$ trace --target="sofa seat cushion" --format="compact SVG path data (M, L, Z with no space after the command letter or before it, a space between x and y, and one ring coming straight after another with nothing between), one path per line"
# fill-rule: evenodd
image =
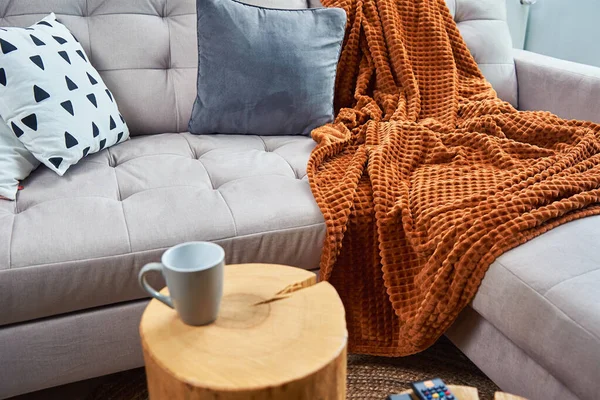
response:
M0 201L0 325L14 323L139 298L147 296L137 286L137 272L147 262L156 261L167 247L186 241L197 240L215 241L225 247L228 263L247 262L266 262L287 264L310 269L318 268L320 253L325 231L322 215L311 193L306 174L306 164L315 141L307 137L270 137L218 135L163 134L139 137L88 157L61 178L45 167L38 169L27 179L15 202Z
M574 221L558 227L500 256L490 267L472 304L473 308L554 377L561 382L580 398L594 398L600 374L600 297L598 289L600 285L600 215Z

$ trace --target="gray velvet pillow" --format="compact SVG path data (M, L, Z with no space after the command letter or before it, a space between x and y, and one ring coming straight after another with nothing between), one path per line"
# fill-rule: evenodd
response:
M344 10L336 8L321 8L298 10L272 9L249 5L232 0L197 0L199 65L198 70L197 95L189 125L190 132L197 134L217 133L234 134L283 135L307 135L315 128L333 120L333 100L336 69L345 29L346 17Z

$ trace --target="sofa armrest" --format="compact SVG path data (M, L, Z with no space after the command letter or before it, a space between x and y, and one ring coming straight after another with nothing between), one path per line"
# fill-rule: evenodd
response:
M514 54L518 84L519 110L540 110L549 111L563 118L585 120L600 122L600 68L562 60L527 51L515 49Z

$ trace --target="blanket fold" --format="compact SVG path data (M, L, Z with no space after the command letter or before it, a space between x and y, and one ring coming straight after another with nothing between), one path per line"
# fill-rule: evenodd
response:
M435 342L473 298L489 265L502 253L569 220L600 213L600 126L589 122L563 120L547 112L520 112L499 99L489 83L485 80L458 31L444 0L323 0L324 5L344 8L348 17L346 37L340 59L336 87L336 121L311 132L317 144L309 160L308 173L311 188L326 221L327 233L321 260L321 277L333 283L346 307L351 352L385 355L406 355L421 351Z

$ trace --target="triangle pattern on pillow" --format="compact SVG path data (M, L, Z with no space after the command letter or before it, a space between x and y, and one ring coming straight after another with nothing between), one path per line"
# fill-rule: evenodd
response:
M17 138L18 138L23 135L24 131L17 126L14 122L11 122L11 127Z
M104 83L82 48L74 42L76 38L58 22L48 19L26 30L0 29L0 91L11 96L20 96L7 112L8 129L41 161L60 174L82 158L126 140L129 136L127 127L118 123L120 115L113 95ZM17 85L17 78L21 79L19 69L28 70L29 76ZM30 107L23 112L17 108L25 101ZM96 109L89 109L81 95L85 97ZM58 110L57 103L72 117ZM107 115L109 119L109 131L105 125ZM106 93L111 102L107 102L102 91ZM85 64L78 64L80 56Z
M33 63L37 65L40 69L45 70L45 67L42 59L41 56L37 55L33 56L31 56L30 59Z
M36 44L36 46L45 46L46 44L38 38L32 34L30 34L30 38L31 38L34 44Z
M65 145L67 149L71 148L77 145L78 143L77 139L67 132L65 132Z
M0 49L1 49L3 54L7 54L13 51L17 50L17 49L14 45L7 41L2 39L0 39Z
M74 111L73 106L71 102L72 101L64 101L66 102L62 102L61 105L67 112L73 116L74 116Z
M34 97L36 102L38 103L50 97L50 95L44 90L38 86L36 85L34 85L33 89L34 93Z
M67 85L67 88L71 91L78 89L78 86L67 76L65 76L65 80Z
M99 108L98 107L95 95L92 93L86 96L91 103L97 108Z
M83 60L87 62L87 60L84 54L81 50L76 50L76 52Z
M88 78L90 82L92 85L96 85L98 82L97 80L88 73L87 74Z
M48 161L51 163L58 169L61 164L63 160L63 158L61 157L52 157L51 159L50 157Z
M21 121L22 123L34 131L37 131L38 124L37 121L37 117L35 113L34 113L24 117Z
M66 51L59 51L58 53L67 63L71 64L71 62L69 57Z
M57 36L52 36L60 45L61 43L61 45L66 43L67 42L64 38Z

